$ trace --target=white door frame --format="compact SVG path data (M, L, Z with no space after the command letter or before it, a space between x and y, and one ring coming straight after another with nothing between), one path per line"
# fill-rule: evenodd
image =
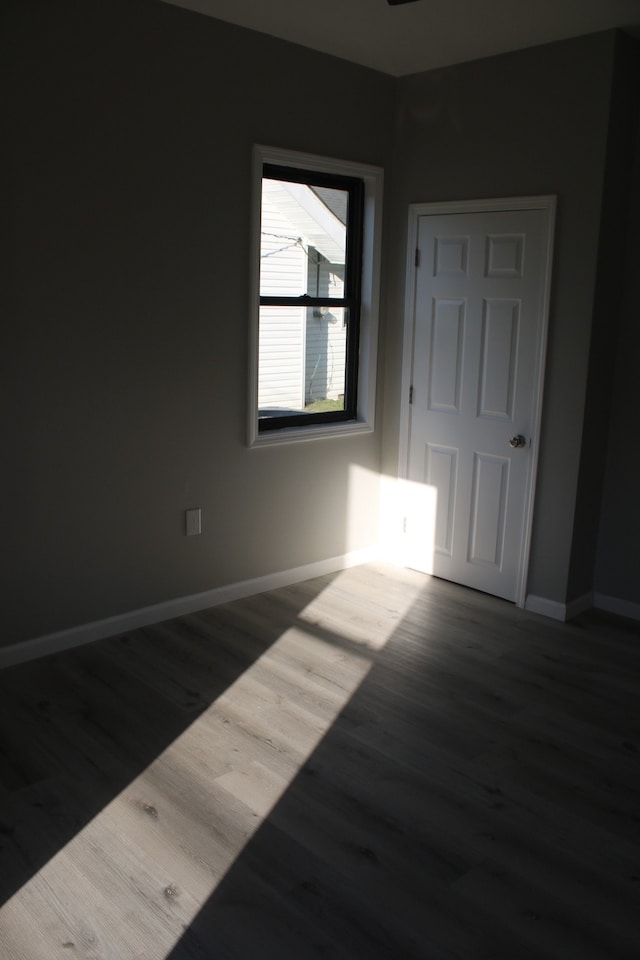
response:
M418 245L419 217L426 215L441 215L512 211L541 210L547 213L547 255L544 270L541 319L536 346L536 364L534 374L530 468L525 496L524 524L516 592L516 606L525 606L537 468L547 340L556 202L555 195L540 196L411 204L409 208L402 371L400 432L397 476L400 487L408 478L408 465L410 418L409 394L412 381L414 342L414 316L416 289L416 263L415 256Z

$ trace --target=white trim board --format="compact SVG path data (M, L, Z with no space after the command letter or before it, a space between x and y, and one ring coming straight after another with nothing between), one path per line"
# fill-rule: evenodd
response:
M592 593L588 593L566 604L546 598L528 594L524 606L527 611L563 622L570 620L594 606Z
M607 612L629 619L640 621L640 604L610 596L601 594L596 592L594 595L594 608Z
M378 559L379 553L377 546L352 551L346 554L236 583L223 586L200 593L177 598L161 603L35 638L0 649L0 669L11 666L109 637L243 598L349 568Z
M525 605L525 609L530 612L563 622L567 619L566 612L566 605L560 602L554 601L547 598L529 594L526 598Z
M527 595L525 609L534 613L565 622L592 608L613 614L628 619L640 622L640 604L595 592L585 594L566 604L554 601L534 595Z

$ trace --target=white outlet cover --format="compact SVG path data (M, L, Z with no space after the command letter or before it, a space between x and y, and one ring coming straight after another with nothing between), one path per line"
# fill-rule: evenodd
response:
M186 535L191 536L201 534L201 508L186 509L185 516Z

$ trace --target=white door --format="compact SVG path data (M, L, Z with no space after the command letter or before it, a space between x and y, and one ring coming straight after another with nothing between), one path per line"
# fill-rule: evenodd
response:
M405 524L409 564L447 579L508 599L523 602L541 397L553 207L551 198L540 198L548 201L543 209L483 210L477 212L427 213L417 216L415 234L418 253L413 267L411 389L408 421L407 476L414 493L409 497Z

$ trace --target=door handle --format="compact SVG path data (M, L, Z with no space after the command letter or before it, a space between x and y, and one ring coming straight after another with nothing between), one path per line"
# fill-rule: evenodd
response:
M515 449L523 447L526 445L526 438L520 434L509 439L509 446Z

